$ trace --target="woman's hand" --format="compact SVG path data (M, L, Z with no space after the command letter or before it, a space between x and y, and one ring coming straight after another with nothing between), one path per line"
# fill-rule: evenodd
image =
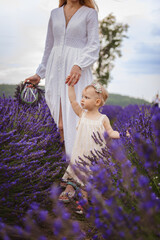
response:
M38 85L41 79L39 75L36 74L32 76L26 79L25 78L25 82L28 82L34 85ZM28 87L34 87L32 85L28 85Z
M70 75L66 78L66 82L65 83L69 85L70 87L70 85L73 86L78 82L81 76L81 72L82 72L81 68L77 65L74 65L71 70Z

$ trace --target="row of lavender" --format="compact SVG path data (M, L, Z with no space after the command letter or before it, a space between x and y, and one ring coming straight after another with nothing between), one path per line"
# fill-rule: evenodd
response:
M64 164L62 160L62 146L60 143L60 136L55 123L51 116L47 106L44 102L39 106L33 108L24 105L20 105L18 102L11 98L0 98L0 158L1 156L0 165L0 216L4 221L11 222L15 221L24 215L24 212L33 201L41 202L44 207L49 200L47 196L50 190L51 185L62 173Z
M25 111L11 99L1 99L1 109L3 124L1 130L1 143L2 155L0 164L0 185L3 195L0 200L0 211L4 222L8 221L13 216L23 214L31 202L38 202L40 204L32 203L26 215L23 227L16 226L12 227L1 222L0 231L3 239L37 239L42 240L49 239L48 235L53 239L57 240L74 239L116 239L151 239L155 240L160 238L160 183L160 109L147 106L128 106L123 109L118 106L105 106L100 110L109 116L114 128L121 132L121 139L110 141L106 135L106 146L101 153L96 153L99 159L98 164L93 162L91 169L92 174L87 185L87 189L90 201L90 205L86 206L83 200L80 201L81 205L85 207L86 211L85 217L81 219L86 225L85 231L82 231L78 222L73 220L70 214L64 206L58 202L58 198L59 188L53 185L50 196L53 203L53 212L47 211L48 202L46 197L50 190L51 184L61 177L61 173L63 169L64 162L61 158L61 147L56 126L49 113L45 103L38 107L33 109L26 108ZM126 138L126 130L129 130L131 137ZM83 172L88 170L84 167Z

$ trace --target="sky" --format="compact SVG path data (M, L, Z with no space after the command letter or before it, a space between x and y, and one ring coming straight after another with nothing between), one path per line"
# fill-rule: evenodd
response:
M108 87L108 93L116 93L133 97L142 98L151 102L158 92L160 96L160 0L97 0L99 11L98 15L100 21L109 14L112 13L116 18L117 22L130 25L127 34L128 38L123 41L121 50L122 54L122 58L117 58L114 64L115 66L112 72L112 79ZM13 84L18 84L26 78L35 74L37 68L41 61L43 53L49 16L52 9L58 7L58 0L0 0L0 83ZM41 83L44 84L44 79Z

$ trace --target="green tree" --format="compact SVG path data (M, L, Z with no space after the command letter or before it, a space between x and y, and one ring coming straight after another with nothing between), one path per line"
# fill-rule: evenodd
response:
M113 69L114 65L113 63L116 57L121 57L121 50L120 50L123 39L128 37L125 35L125 31L126 33L128 29L128 24L117 23L114 15L110 14L109 15L99 22L100 36L100 49L99 58L97 64L97 65L93 70L95 76L96 76L97 80L101 82L102 84L107 86L109 82L111 79L111 70Z

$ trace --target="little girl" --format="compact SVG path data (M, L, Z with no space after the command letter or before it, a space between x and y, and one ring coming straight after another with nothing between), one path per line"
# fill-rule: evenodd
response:
M101 137L104 141L105 146L105 141L103 136L105 131L106 131L110 138L120 138L119 132L113 130L111 126L108 118L106 115L102 114L98 111L100 107L104 104L108 97L108 94L104 87L97 82L93 82L92 84L85 87L82 93L81 106L77 103L75 93L74 86L68 86L68 93L70 102L74 111L80 118L78 123L76 139L74 145L69 165L62 179L67 182L67 185L65 191L63 191L59 197L59 200L66 202L69 202L69 198L71 198L74 196L75 192L74 188L76 188L74 182L79 184L83 188L84 184L83 183L74 172L73 167L79 159L79 157L84 160L88 165L91 162L83 156L91 156L91 151L100 150L102 146L97 145L93 138L93 133L97 134L97 131ZM81 190L84 197L87 199L87 193L83 190Z

